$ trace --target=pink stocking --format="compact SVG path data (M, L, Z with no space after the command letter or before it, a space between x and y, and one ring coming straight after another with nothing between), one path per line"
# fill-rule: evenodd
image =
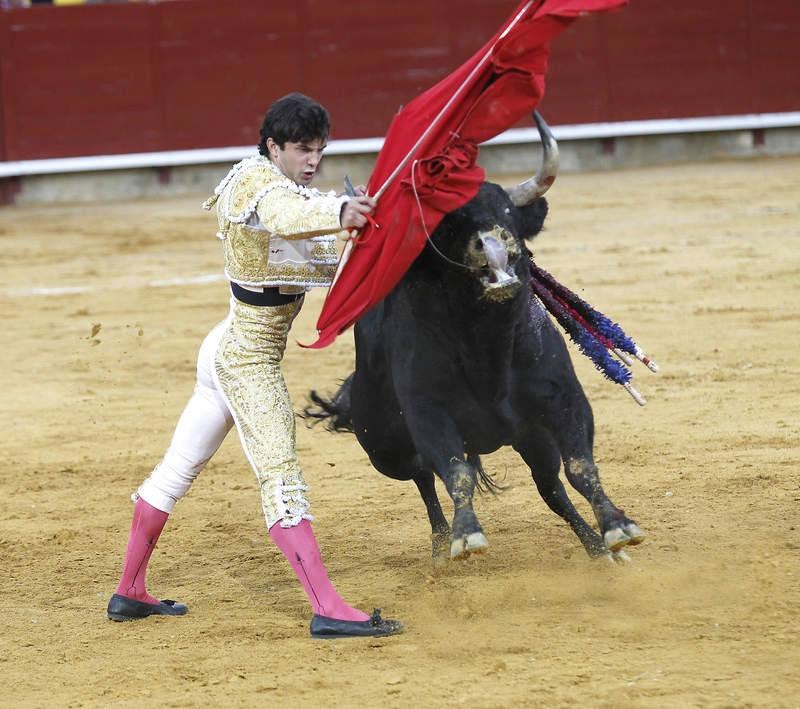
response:
M155 508L139 497L135 505L133 517L122 574L116 593L123 596L147 603L158 604L159 600L148 594L146 587L146 574L148 562L162 530L168 518L168 514Z
M269 529L270 536L287 559L304 589L315 614L341 620L365 621L369 619L369 615L348 605L339 595L328 577L311 525L306 519L299 524L285 529L278 522Z

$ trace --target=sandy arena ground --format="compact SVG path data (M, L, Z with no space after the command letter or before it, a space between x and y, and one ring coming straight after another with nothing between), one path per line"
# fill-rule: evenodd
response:
M510 487L500 498L480 497L475 505L491 544L490 554L432 572L427 518L413 484L388 481L372 470L354 438L298 426L299 452L310 484L317 531L332 577L350 602L405 620L409 630L402 637L371 641L314 642L306 636L310 610L289 568L265 534L257 487L233 434L172 516L150 565L151 591L190 604L190 616L117 624L105 618L105 604L118 578L131 515L130 494L159 459L192 386L198 343L227 310L226 284L202 276L221 272L213 219L198 207L205 195L164 201L0 209L3 398L0 485L4 510L0 524L0 671L3 707L153 706L556 707L800 707L800 487L798 480L800 373L800 158L675 166L587 175L562 175L552 192L548 229L535 245L538 263L621 323L663 367L657 376L637 365L635 383L650 402L643 410L572 350L597 418L596 453L607 492L649 533L626 568L589 560L568 528L539 499L522 462L509 450L487 457L486 466ZM289 346L284 371L298 410L311 386L330 392L353 364L350 334L322 353ZM298 341L310 342L323 294L312 295L292 332Z

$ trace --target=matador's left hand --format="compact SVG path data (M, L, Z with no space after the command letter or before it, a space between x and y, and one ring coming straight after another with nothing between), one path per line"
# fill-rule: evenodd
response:
M343 205L340 217L340 224L345 229L361 229L367 222L367 216L373 212L376 205L375 198L363 196L354 196Z

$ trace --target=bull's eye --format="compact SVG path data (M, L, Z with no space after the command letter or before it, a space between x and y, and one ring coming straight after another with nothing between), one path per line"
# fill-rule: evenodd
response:
M509 213L510 215L510 209L511 208L507 207L504 209L504 213L508 215Z
M475 242L475 246L476 250L483 250L484 247L482 242L480 239Z

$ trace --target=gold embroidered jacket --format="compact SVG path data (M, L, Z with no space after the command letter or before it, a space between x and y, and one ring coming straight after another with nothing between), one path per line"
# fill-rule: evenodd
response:
M242 285L292 287L330 286L337 265L336 235L342 231L339 220L341 208L347 198L299 185L284 175L267 157L256 155L237 163L217 187L214 194L203 206L208 210L216 203L219 230L216 236L222 240L225 262L225 273L229 279Z

